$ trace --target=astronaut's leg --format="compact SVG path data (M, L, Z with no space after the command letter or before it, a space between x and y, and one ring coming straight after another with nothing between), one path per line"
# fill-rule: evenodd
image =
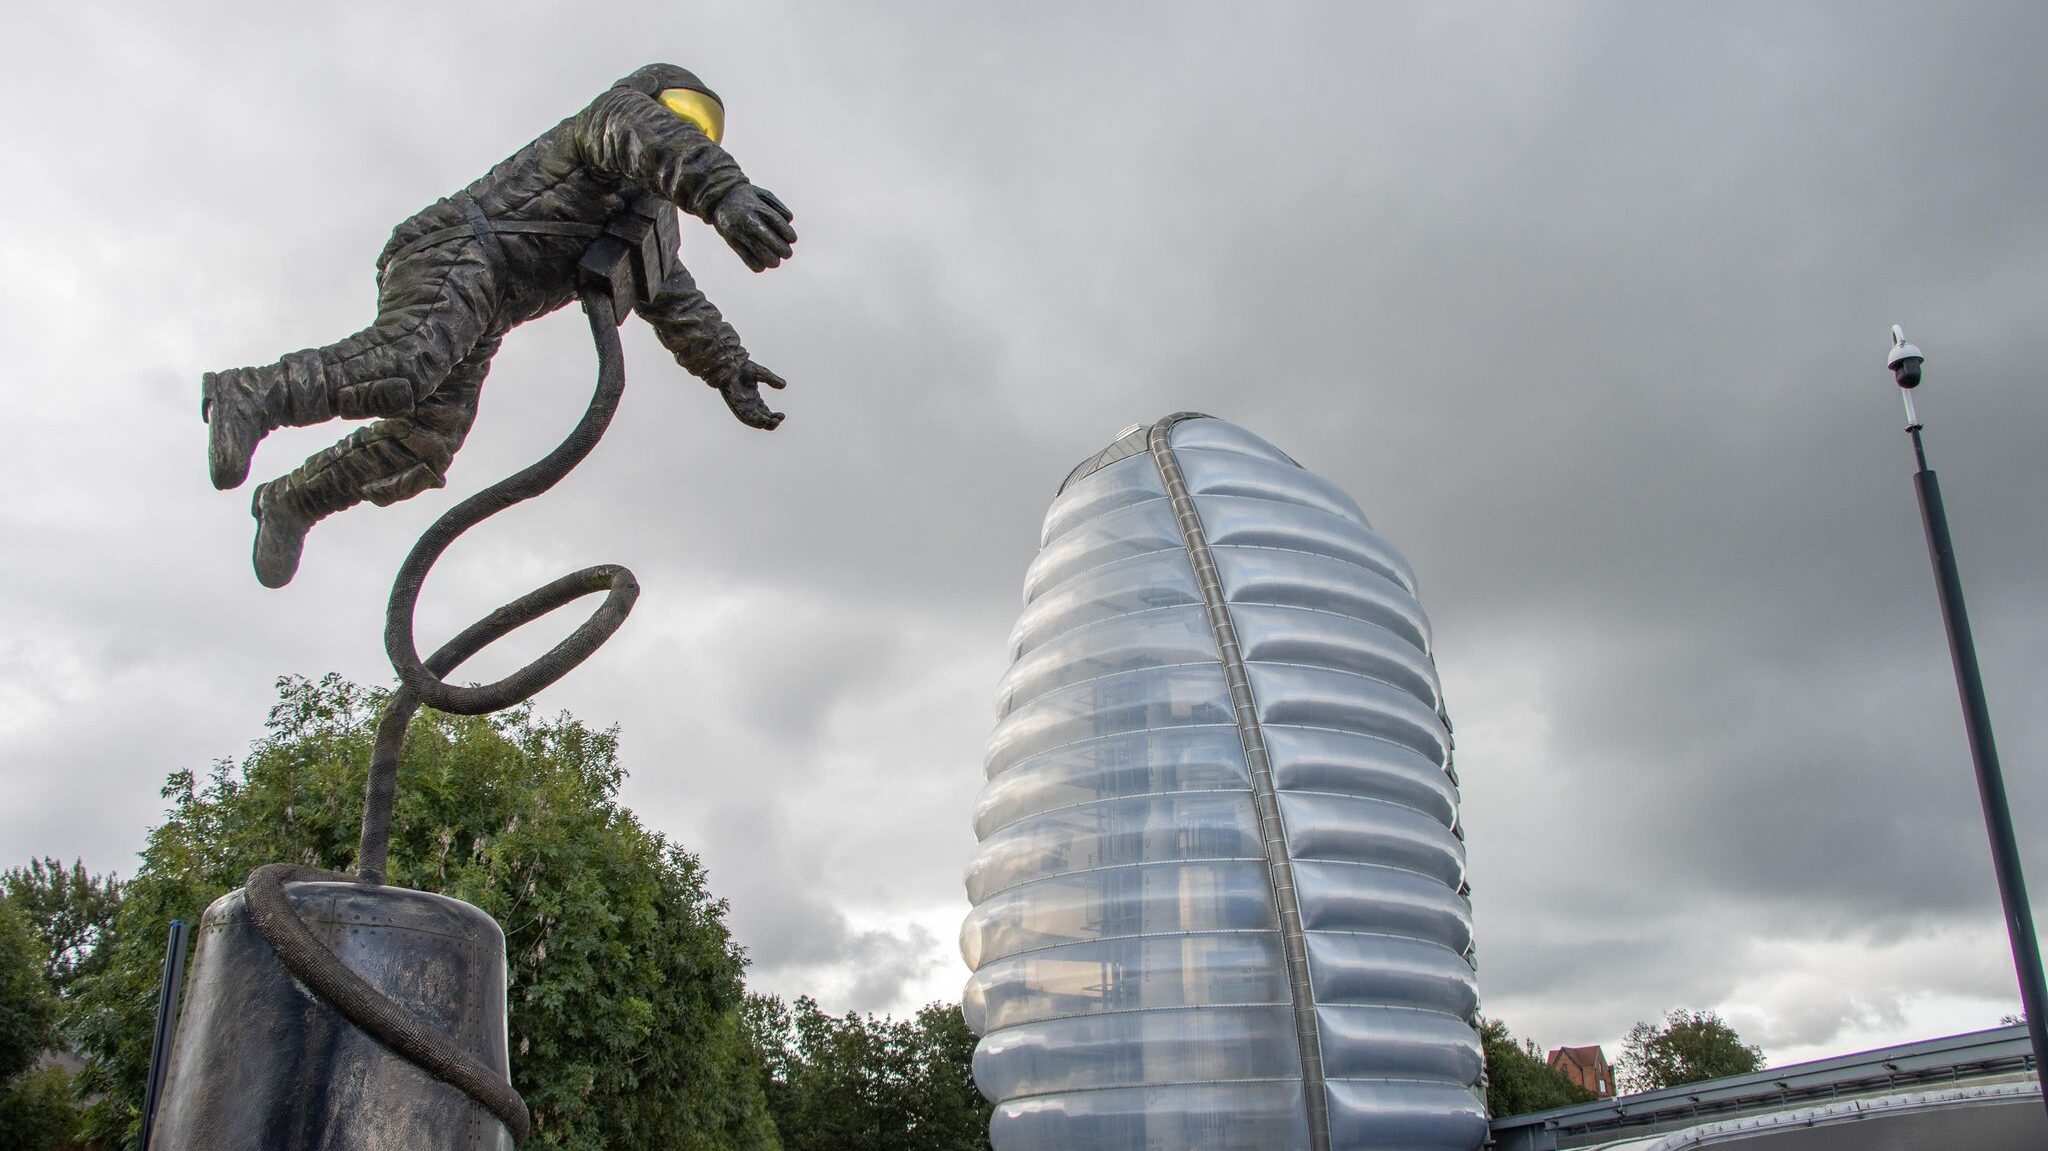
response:
M284 587L296 571L306 535L316 521L366 500L382 507L444 484L446 472L474 420L480 388L501 339L493 335L478 342L433 391L404 416L381 419L312 456L290 474L256 487L251 510L258 522L253 559L259 581L270 587Z
M500 272L489 247L470 239L424 249L386 267L381 277L377 321L370 327L330 346L292 353L269 365L205 373L202 385L202 415L209 425L209 467L216 488L231 489L245 481L251 456L262 437L280 426L305 426L335 418L360 419L403 416L439 387L493 322Z

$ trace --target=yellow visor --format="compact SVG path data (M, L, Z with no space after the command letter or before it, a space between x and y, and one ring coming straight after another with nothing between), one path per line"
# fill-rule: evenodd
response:
M724 123L724 109L716 99L701 91L683 88L671 88L659 92L658 100L676 115L697 127L715 143L721 141Z

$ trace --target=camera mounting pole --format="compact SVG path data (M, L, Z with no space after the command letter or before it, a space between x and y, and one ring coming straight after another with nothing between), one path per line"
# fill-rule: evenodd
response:
M1902 393L1917 467L1914 478L1959 691L2002 904L2038 1077L2048 1056L2048 984L2044 984L2042 961L1961 587L1959 574L1936 476L1927 462L1912 391L1921 383L1922 352L1906 340L1900 325L1892 326L1893 347L1888 362Z

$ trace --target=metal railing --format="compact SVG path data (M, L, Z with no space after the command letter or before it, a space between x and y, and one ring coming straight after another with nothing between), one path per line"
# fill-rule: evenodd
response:
M2023 1024L1906 1044L1562 1108L1499 1119L1492 1122L1492 1146L1499 1151L1556 1151L1636 1135L1654 1134L1717 1119L1725 1119L1857 1095L2030 1074L2036 1071L2027 1027Z

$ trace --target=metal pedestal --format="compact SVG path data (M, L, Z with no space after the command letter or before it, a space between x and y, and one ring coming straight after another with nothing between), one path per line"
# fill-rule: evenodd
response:
M207 908L152 1143L152 1151L415 1151L431 1148L512 1151L514 1142L502 1123L459 1091L385 1049L294 980L261 937L238 888ZM508 1073L505 946L501 929L471 904L415 890L333 882L301 882L286 885L301 918L350 970L503 1075Z

